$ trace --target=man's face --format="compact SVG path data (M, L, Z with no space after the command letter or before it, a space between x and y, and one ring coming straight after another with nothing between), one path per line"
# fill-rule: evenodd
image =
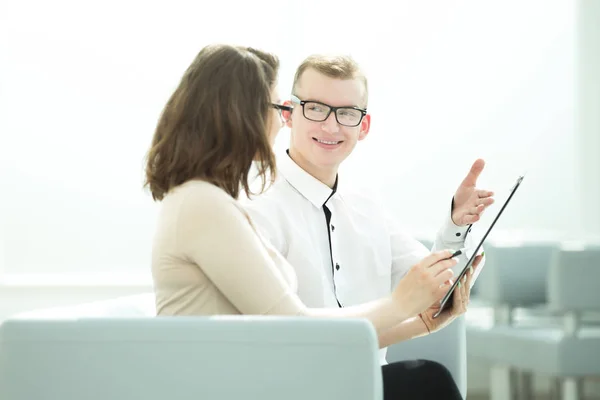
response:
M323 105L313 103L304 105L304 109L300 104L292 102L294 109L286 124L291 130L290 154L303 169L320 171L327 170L336 172L341 162L347 158L356 145L357 141L364 139L369 131L370 115L363 116L361 111L349 109L338 110L337 115L332 111L324 121L314 121L326 116L329 107L356 107L364 109L365 88L363 82L359 79L349 79L345 80L327 77L313 69L308 68L301 76L293 94L301 101L322 103ZM356 126L344 126L357 124Z

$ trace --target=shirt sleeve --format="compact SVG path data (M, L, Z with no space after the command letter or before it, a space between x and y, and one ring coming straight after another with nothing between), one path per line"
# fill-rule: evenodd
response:
M255 227L266 240L282 255L286 256L289 250L286 236L278 222L284 217L279 214L281 211L277 204L264 196L260 196L250 199L245 199L242 203L246 212L250 215Z
M411 267L428 255L430 251L420 242L398 226L391 216L386 216L387 227L390 235L392 259L391 272L391 290L393 290Z
M473 244L469 234L471 230L472 225L462 226L457 226L453 221L451 215L452 211L450 207L446 214L442 225L436 235L435 241L432 250L433 251L448 249L457 249L465 247L476 246L476 244Z
M188 195L182 203L177 223L177 240L185 255L200 268L224 296L243 314L253 315L266 314L291 315L301 315L306 313L306 308L292 290L251 225L247 217L236 205L233 199L228 198L224 193L220 196L196 192Z
M449 209L441 228L438 232L432 249L430 251L435 251L447 249L453 249L455 250L464 248L466 253L459 257L457 265L452 268L457 276L462 270L475 250L480 241L471 234L472 225L462 226L458 226L452 221L451 214L451 209ZM484 257L475 273L471 283L472 288L485 263L485 257ZM484 251L483 246L476 252L481 255Z
M467 255L470 255L477 245L470 234L471 226L458 226L452 221L450 208L441 226L436 235L432 248L428 249L420 242L413 237L408 233L400 229L393 219L389 215L387 218L387 226L390 233L392 260L392 266L391 270L392 276L392 290L413 265L419 262L431 252L448 249L458 250L465 247ZM469 258L463 255L459 259L459 263L452 269L456 272L460 272ZM472 284L474 283L482 268L485 262L484 258L475 274ZM480 249L477 253L481 254L484 249Z

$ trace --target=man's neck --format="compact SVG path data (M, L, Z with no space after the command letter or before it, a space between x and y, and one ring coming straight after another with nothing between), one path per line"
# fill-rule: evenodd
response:
M292 160L305 171L318 180L329 187L333 188L335 184L337 176L338 167L326 168L320 168L310 163L303 157L297 152L291 148L288 153Z

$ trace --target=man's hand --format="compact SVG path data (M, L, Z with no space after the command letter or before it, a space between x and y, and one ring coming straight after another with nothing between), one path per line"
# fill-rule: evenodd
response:
M475 223L480 219L483 212L488 207L494 202L493 196L493 192L485 190L480 190L476 189L477 180L485 165L484 159L477 159L472 166L469 172L458 188L453 198L452 208L452 212L451 216L454 223L458 226L463 226Z
M437 318L433 318L440 308L439 302L438 302L419 315L430 333L437 331L450 324L455 319L466 312L470 299L470 294L472 278L476 270L483 258L484 254L476 256L470 269L465 275L459 284L454 290L451 307L443 311Z

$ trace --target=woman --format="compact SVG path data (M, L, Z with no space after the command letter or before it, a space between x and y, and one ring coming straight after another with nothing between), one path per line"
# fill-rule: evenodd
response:
M222 45L210 45L202 50L184 74L179 85L167 103L156 128L146 167L147 183L155 200L162 201L152 252L152 267L158 315L268 314L273 315L299 315L313 317L361 317L369 320L380 336L380 343L385 341L384 332L410 318L420 316L432 332L464 312L469 293L470 282L466 282L456 293L452 309L437 319L431 319L435 303L447 291L452 272L450 268L456 264L449 251L435 252L412 267L389 297L357 306L331 309L308 309L295 294L296 284L293 268L256 231L250 218L236 200L241 189L249 193L249 171L256 160L264 189L269 177L274 177L275 159L271 147L282 125L281 110L290 109L281 105L277 93L278 58L255 49ZM403 369L402 378L389 382L384 372L384 391L387 399L399 394L406 398L460 398L460 394L448 372L439 364L426 361L419 363L396 363L384 368ZM436 386L429 384L432 380L440 384L436 392L426 392Z

